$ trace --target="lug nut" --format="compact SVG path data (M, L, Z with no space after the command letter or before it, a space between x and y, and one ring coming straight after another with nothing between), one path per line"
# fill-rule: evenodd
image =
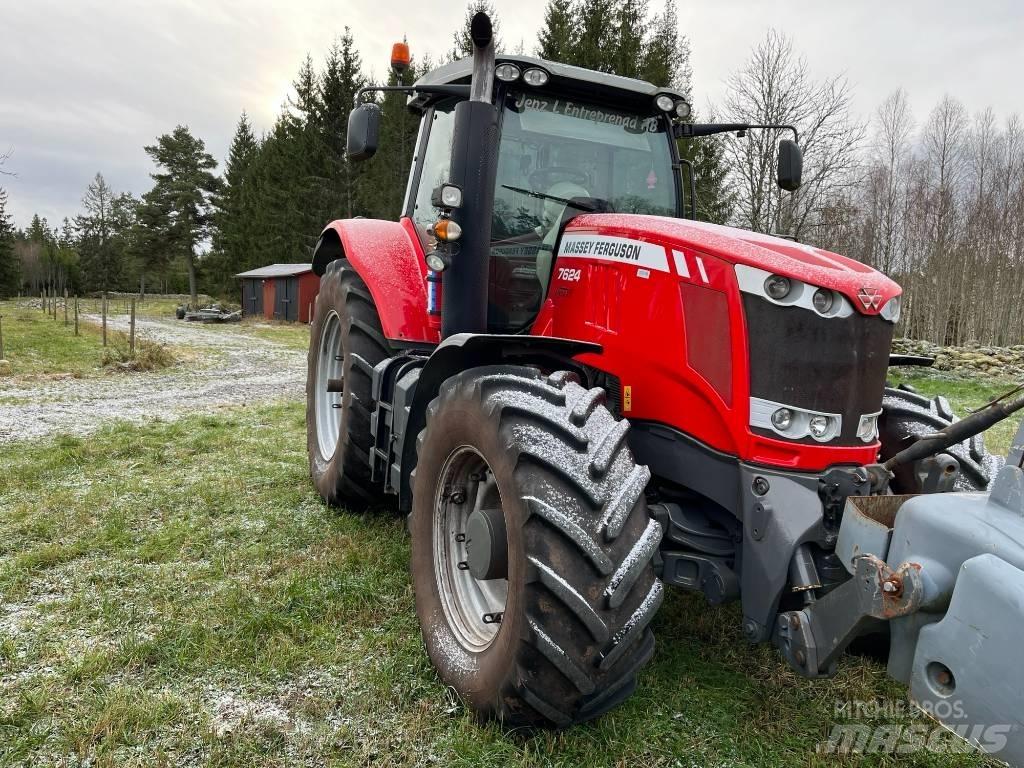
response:
M450 499L453 504L460 505L466 502L466 494L464 490L458 490L451 493Z

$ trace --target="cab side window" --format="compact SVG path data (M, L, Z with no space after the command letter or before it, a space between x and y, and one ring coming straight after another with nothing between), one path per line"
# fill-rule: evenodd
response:
M422 238L426 238L432 226L439 216L439 212L431 203L432 192L439 185L448 180L450 170L451 150L454 122L454 103L437 105L431 112L427 145L423 153L422 167L411 217L417 226Z

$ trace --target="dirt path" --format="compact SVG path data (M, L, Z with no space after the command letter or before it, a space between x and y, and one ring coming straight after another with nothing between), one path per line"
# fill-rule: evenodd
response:
M170 320L139 318L136 332L152 341L200 348L205 359L194 365L179 365L162 372L103 375L97 378L53 380L13 386L0 384L0 444L54 433L85 434L114 419L141 421L152 418L172 420L182 415L234 405L302 398L306 364L304 351L225 328ZM127 319L116 318L108 322L111 328L127 331Z

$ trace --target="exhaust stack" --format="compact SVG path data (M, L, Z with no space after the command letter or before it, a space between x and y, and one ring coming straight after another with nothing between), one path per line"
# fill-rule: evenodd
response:
M472 18L473 64L469 101L460 102L455 108L452 153L449 181L463 189L463 204L452 213L452 218L461 228L462 235L451 246L451 266L442 273L442 337L464 332L483 333L487 331L489 257L498 143L498 109L491 103L494 81L495 59L492 24L486 13L479 12Z

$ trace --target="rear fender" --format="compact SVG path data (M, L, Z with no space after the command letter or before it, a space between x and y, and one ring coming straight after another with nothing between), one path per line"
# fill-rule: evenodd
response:
M440 340L439 323L432 322L427 310L426 267L421 246L411 221L405 217L399 222L365 219L334 220L323 231L314 250L312 267L315 274L322 276L330 262L345 257L368 286L380 317L384 335L391 341L436 344Z

